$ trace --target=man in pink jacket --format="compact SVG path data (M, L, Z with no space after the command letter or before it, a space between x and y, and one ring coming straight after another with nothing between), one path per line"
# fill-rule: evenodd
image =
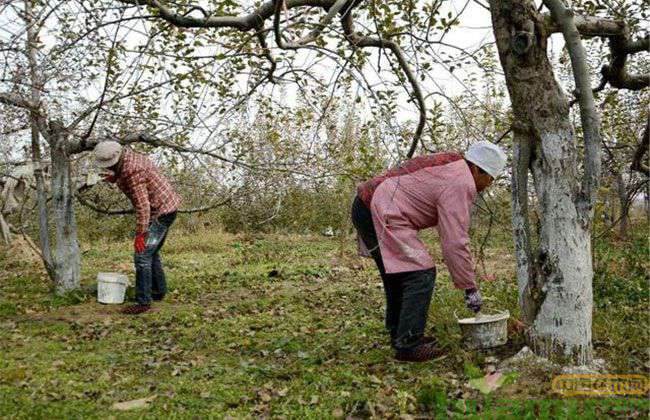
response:
M352 209L352 219L361 240L360 245L365 246L376 263L383 281L387 301L386 312L386 327L391 337L391 343L396 351L395 358L402 361L427 361L442 354L434 339L423 336L436 275L435 265L425 246L418 237L418 231L435 226L439 233L444 259L456 288L464 290L467 306L475 312L481 311L482 299L475 282L474 265L469 247L469 230L471 209L477 194L487 188L502 171L506 162L505 153L497 146L485 140L472 145L464 155L456 153L440 153L411 159L400 166L359 185Z

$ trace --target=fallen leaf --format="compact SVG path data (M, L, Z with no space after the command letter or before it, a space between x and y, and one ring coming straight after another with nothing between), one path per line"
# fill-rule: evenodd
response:
M333 410L332 415L335 419L340 419L344 418L345 415L343 410L341 408L337 408Z
M152 395L152 396L144 398L133 400L122 402L114 403L111 408L115 410L125 411L135 409L146 408L150 402L154 400L158 395Z
M483 377L470 380L469 382L469 386L480 391L480 392L484 394L488 394L502 386L509 378L515 377L516 373L507 374L505 375L498 371L496 372L487 374Z

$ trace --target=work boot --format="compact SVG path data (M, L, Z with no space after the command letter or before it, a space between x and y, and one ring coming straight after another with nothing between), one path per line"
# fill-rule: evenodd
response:
M162 301L164 299L165 295L166 294L152 294L152 299L155 301Z
M435 345L437 345L437 340L435 337L431 336L422 336L420 343L423 344L431 343Z
M138 304L136 305L131 305L124 308L120 311L124 314L133 315L138 315L148 311L152 309L150 305L142 305Z
M446 352L437 346L435 342L429 342L420 344L408 350L397 350L394 357L397 361L412 362L422 362L429 361L442 355Z
M420 340L420 344L432 343L437 344L437 339L432 336L428 336L424 335L426 336L422 336ZM390 342L392 347L395 348L396 346L396 339L391 336L391 338Z

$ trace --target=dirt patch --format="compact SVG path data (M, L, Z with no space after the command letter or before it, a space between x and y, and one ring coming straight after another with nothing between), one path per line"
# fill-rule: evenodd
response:
M18 261L35 265L35 266L41 264L41 259L40 255L37 251L37 247L30 238L20 235L14 235L12 238L11 244L6 251L6 257L7 261Z

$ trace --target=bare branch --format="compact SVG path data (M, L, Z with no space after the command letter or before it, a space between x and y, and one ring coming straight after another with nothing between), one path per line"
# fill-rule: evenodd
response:
M0 103L3 103L12 106L23 108L27 110L33 110L37 109L37 105L26 99L19 96L8 93L4 93L0 92Z

